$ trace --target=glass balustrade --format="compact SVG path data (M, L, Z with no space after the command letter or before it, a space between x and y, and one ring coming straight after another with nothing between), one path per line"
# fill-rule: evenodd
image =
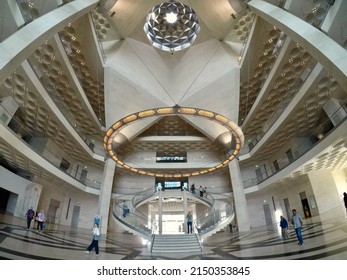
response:
M199 235L203 235L214 230L218 226L222 225L228 221L233 218L234 212L233 205L231 202L231 200L226 197L225 199L221 200L215 200L213 206L209 208L194 221L194 225Z
M144 214L128 203L127 206L128 211L125 211L123 203L125 201L120 198L115 201L115 204L113 210L113 214L116 219L123 224L133 230L145 236L150 237L153 233L153 229L154 225L152 220L145 216Z
M157 231L156 226L156 222L136 208L137 205L144 201L155 197L158 193L153 187L148 189L134 194L132 201L127 201L119 197L116 199L113 211L114 217L121 223L132 230L148 237L152 235ZM223 199L214 200L213 194L208 194L204 197L196 196L196 199L204 201L211 206L205 211L194 221L194 225L199 235L203 235L214 230L219 226L227 222L232 218L234 213L232 201L230 197L219 194L217 195ZM187 197L188 199L195 195L191 193L187 192ZM126 208L123 206L126 205Z

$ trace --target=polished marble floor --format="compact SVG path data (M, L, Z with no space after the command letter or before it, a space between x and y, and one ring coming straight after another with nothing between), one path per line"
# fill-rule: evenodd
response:
M271 260L275 259L282 260L313 260L317 259L332 260L347 260L347 218L333 214L305 219L303 230L304 244L299 246L293 229L290 229L290 239L284 241L280 239L279 225L265 227L253 228L250 232L242 233L232 233L227 230L219 232L203 240L201 254L168 254L152 255L150 251L150 244L144 245L141 239L127 232L109 233L99 244L101 250L98 257L93 250L89 255L84 253L91 240L90 230L61 227L49 224L43 233L37 233L35 229L26 230L25 219L18 218L0 213L0 259L6 260L125 260L185 259L194 260Z

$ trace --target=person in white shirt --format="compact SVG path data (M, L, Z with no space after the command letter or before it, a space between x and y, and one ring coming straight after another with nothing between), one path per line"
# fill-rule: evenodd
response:
M38 214L36 218L37 222L38 222L37 227L37 232L42 232L42 231L44 227L44 223L45 219L44 210L41 210Z
M85 253L89 254L92 249L95 248L95 251L97 257L99 254L99 245L98 243L101 238L100 230L99 229L99 225L95 223L92 231L93 237L92 241L85 252Z

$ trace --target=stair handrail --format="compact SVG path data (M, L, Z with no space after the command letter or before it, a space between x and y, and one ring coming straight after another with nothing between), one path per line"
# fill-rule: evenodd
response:
M200 215L194 220L194 226L196 230L200 236L205 234L211 231L224 222L231 218L234 213L234 209L231 198L228 195L217 194L225 198L216 200L212 207L209 208Z
M211 206L213 206L215 201L214 197L209 193L205 193L204 196L202 196L198 195L200 194L194 193L187 191L189 194L189 195L197 198L204 201L205 202Z
M208 213L213 206L215 202L215 200L213 196L209 193L205 194L205 196L207 196L211 202L210 206L212 207L207 209L204 212L193 221L193 225L196 227L196 231L198 229L196 225L197 225L196 222L199 218L204 216L208 215ZM195 196L201 198L199 199L203 199L203 197L195 195Z
M137 207L137 205L148 199L149 199L159 192L164 190L156 190L156 188L152 187L145 190L134 194L133 198L132 199L132 203L133 207ZM201 197L199 194L195 193L193 193L187 190L183 190L182 192L185 191L191 196L204 201L206 203L210 205L211 207L214 203L214 197L209 193L203 194L205 195ZM165 192L169 192L171 190L165 190Z
M129 212L123 218L123 205L122 205L124 200L120 197L115 200L115 203L113 209L113 215L115 219L127 227L149 238L151 238L153 234L154 230L153 226L154 226L153 220L149 218L139 211L134 207L129 207Z
M156 188L154 187L152 187L145 190L134 194L134 195L132 199L132 204L134 208L139 204L144 201L150 198L156 194L157 192Z
M154 196L157 192L155 188L151 188L134 194L130 206L130 212L126 215L127 219L123 217L123 209L122 205L124 200L122 197L118 197L115 201L115 205L113 209L113 214L116 219L124 225L137 232L149 238L152 238L155 231L153 220L137 209L136 205ZM213 230L222 223L231 218L234 213L231 197L223 194L217 194L225 198L219 199L215 199L211 193L207 193L202 197L193 194L189 192L189 196L193 196L204 201L211 206L194 220L193 224L199 237Z

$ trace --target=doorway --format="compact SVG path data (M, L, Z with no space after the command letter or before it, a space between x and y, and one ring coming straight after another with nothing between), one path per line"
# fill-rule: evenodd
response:
M255 170L257 179L258 184L259 183L263 181L263 176L262 172L260 168L256 168Z
M301 192L299 195L301 200L302 205L305 218L308 218L312 216L311 213L310 208L307 197L305 192Z
M165 234L173 234L184 233L184 221L185 223L184 215L182 214L163 214L162 217L162 233Z
M71 222L71 227L77 228L78 226L79 220L80 210L80 206L76 205L73 208L73 210Z
M276 159L273 163L275 169L275 173L276 172L280 171L280 168L277 160Z
M54 200L56 199L51 199L50 202L47 215L47 218L51 224L56 224L58 221L58 215L57 215L59 207L60 207L60 201Z
M2 188L0 188L0 212L5 213L7 209L7 205L11 192L9 192L9 191Z
M311 213L309 206L308 200L306 199L304 199L300 202L302 202L303 209L305 218L308 218L312 216Z
M291 149L290 149L286 151L286 155L289 162L290 163L292 163L294 160L294 156Z
M86 169L82 169L81 173L80 182L83 184L87 183L86 182L88 170Z
M273 221L272 223L272 218L269 204L264 204L263 206L265 221L266 225L272 225Z

